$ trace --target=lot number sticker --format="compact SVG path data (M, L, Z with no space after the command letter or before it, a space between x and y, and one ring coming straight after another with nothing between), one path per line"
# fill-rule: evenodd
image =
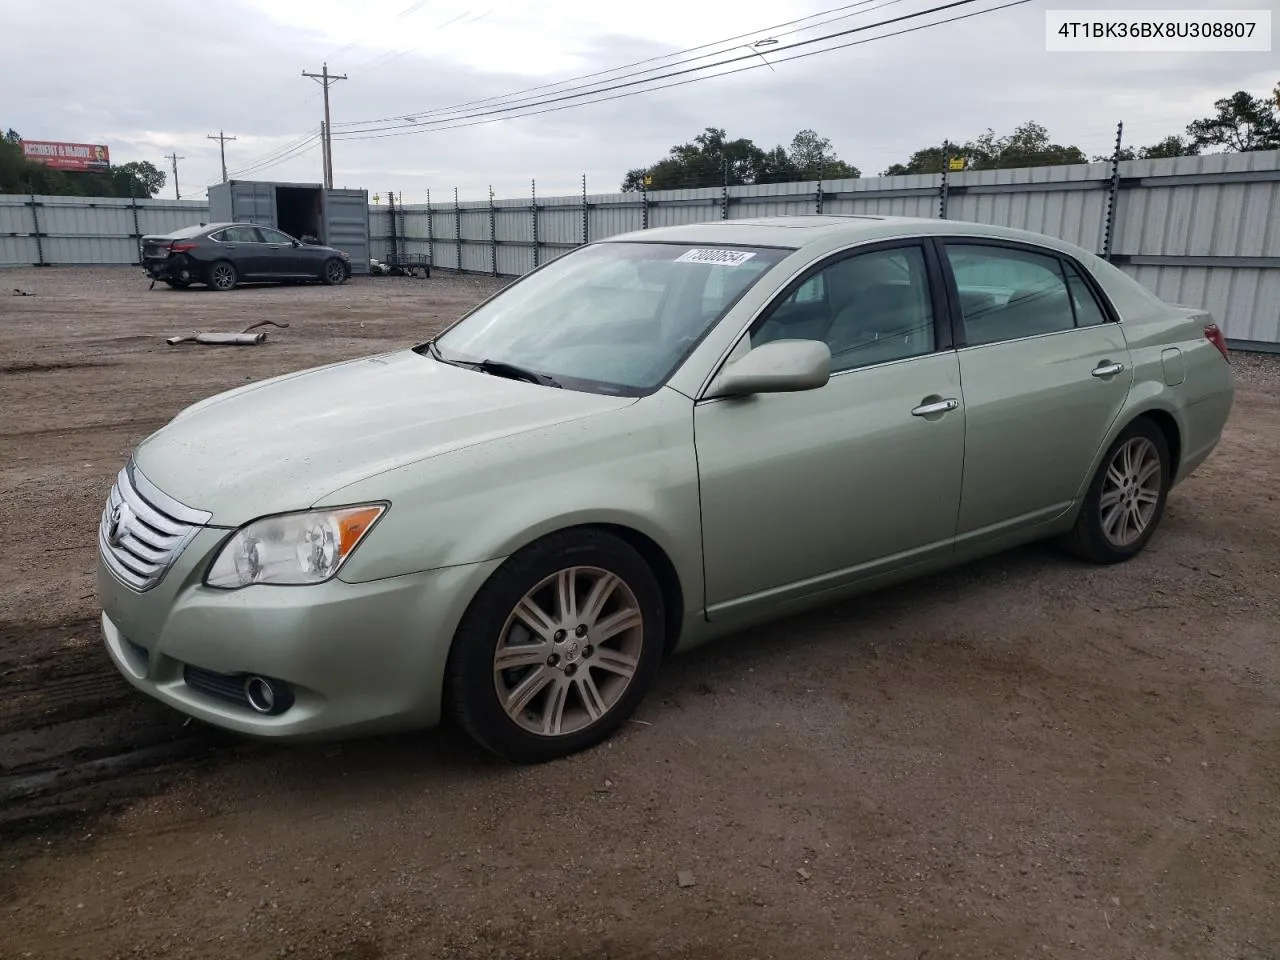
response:
M738 266L755 256L754 252L735 250L713 249L694 249L688 251L676 258L674 262L682 262L730 266Z

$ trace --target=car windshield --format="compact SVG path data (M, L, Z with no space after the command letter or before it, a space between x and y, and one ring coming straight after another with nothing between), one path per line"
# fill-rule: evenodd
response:
M536 375L536 379L573 389L636 396L652 392L667 380L696 344L758 278L791 251L775 248L639 242L605 242L580 248L561 257L501 292L433 342L438 360L475 365L491 360L490 373L502 365Z

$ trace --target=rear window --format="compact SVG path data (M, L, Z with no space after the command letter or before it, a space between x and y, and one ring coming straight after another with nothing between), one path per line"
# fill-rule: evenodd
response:
M196 225L180 229L167 234L163 235L166 239L185 239L194 237L203 234L207 228L207 225Z

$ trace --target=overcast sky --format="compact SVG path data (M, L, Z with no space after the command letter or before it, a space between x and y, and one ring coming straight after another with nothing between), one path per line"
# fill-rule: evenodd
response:
M775 25L848 5L840 0L612 0L222 0L217 5L193 0L48 0L5 5L6 44L0 63L0 128L15 127L25 138L107 143L115 163L144 159L168 169L164 155L177 151L182 197L204 198L204 187L220 178L217 143L205 137L222 129L238 138L226 147L232 175L317 130L323 117L319 85L299 74L327 64L350 77L331 88L335 135L353 122L407 117L582 76L744 34L743 44L775 36L781 45L926 9L946 0L874 0L825 16L853 15L796 34ZM627 169L651 163L710 125L770 148L807 126L832 139L839 156L870 175L945 137L963 141L992 126L1001 134L1028 119L1046 124L1056 142L1077 144L1091 155L1109 152L1117 120L1124 120L1128 142L1150 143L1211 112L1214 99L1239 89L1265 94L1280 80L1280 54L1046 54L1045 9L1117 7L1117 0L1036 0L1017 7L787 63L539 116L399 136L334 142L335 185L402 192L405 202L451 199L455 184L465 199L527 195L532 177L543 195L575 192L585 172L591 193L615 191ZM319 182L321 150L314 141L295 157L243 173L243 178ZM1275 0L1198 0L1193 4L1128 0L1125 8L1268 8ZM845 38L859 39L1005 2L984 0L966 7Z

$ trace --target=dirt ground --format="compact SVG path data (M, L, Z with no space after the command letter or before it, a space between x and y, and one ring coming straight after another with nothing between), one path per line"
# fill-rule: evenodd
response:
M0 271L0 789L0 958L616 958L1167 958L1277 959L1280 942L1280 359L1237 355L1238 402L1222 447L1196 476L1173 493L1162 529L1143 556L1119 568L1097 569L1036 546L673 658L635 721L608 745L564 761L529 769L498 763L451 729L342 744L278 748L215 733L137 694L115 674L100 644L92 578L96 523L110 482L132 446L190 402L254 378L415 343L496 286L486 279L358 279L343 288L244 289L228 294L148 288L139 270ZM237 329L261 318L291 323L258 348L169 347L162 337L204 329Z

